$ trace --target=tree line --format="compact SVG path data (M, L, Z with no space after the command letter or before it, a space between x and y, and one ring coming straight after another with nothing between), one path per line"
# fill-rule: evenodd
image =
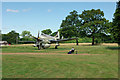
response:
M58 31L61 33L59 34L65 38L70 38L74 37L83 38L85 37L92 38L92 45L103 42L113 42L113 43L115 42L119 44L120 44L120 1L118 1L116 6L116 10L114 14L113 21L111 22L104 17L104 12L99 9L96 10L94 9L81 11L83 12L80 14L75 10L74 10L67 16L66 16L65 20L62 20L62 22L60 26L60 29ZM17 40L26 41L34 41L32 34L31 35L30 31L24 31L20 34L14 31L12 31L7 34L2 34L2 40L8 41L10 43L17 43ZM55 36L57 32L54 32L52 33L51 29L47 29L40 32L53 36ZM22 38L18 37L21 36L22 36Z
M2 37L2 41L6 41L10 44L16 44L20 41L35 41L37 40L33 38L36 37L32 35L30 31L25 30L24 32L23 30L21 34L18 33L14 30L13 30L11 31L10 32L6 34L2 34L1 37ZM53 36L55 36L57 32L54 32L52 33L51 29L48 29L41 31L42 33L47 34Z

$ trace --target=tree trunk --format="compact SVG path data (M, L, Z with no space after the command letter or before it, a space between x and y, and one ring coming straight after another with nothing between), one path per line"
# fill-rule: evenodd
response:
M93 34L92 39L92 45L94 45L94 39L95 39Z
M76 45L78 45L78 37L76 40Z
M94 45L95 37L94 33L95 35L95 28L92 33L92 45Z
M120 47L120 41L118 44L118 47Z

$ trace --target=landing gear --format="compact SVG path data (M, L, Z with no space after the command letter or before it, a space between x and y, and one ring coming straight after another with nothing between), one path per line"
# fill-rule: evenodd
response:
M55 49L58 49L57 45L56 44Z
M41 48L41 46L40 45L37 46L38 48L39 51Z
M46 47L42 46L43 49L46 49L44 48Z
M59 43L57 41L55 48L56 49L58 49Z
M37 45L39 51L41 48L42 43L41 42L39 45Z

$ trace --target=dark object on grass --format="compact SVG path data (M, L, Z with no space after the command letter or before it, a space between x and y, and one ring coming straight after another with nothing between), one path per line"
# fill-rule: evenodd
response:
M75 50L73 46L72 49L67 53L70 54L74 53Z
M68 54L71 54L73 52L69 51Z

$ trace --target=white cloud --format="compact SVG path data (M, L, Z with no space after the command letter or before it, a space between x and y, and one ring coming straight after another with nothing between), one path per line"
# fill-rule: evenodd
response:
M20 11L18 10L8 9L5 11L10 12L16 12L16 13Z
M53 10L49 9L48 8L48 12L51 12Z
M31 10L31 8L27 8L29 9L24 9L21 11L26 12L27 12Z

